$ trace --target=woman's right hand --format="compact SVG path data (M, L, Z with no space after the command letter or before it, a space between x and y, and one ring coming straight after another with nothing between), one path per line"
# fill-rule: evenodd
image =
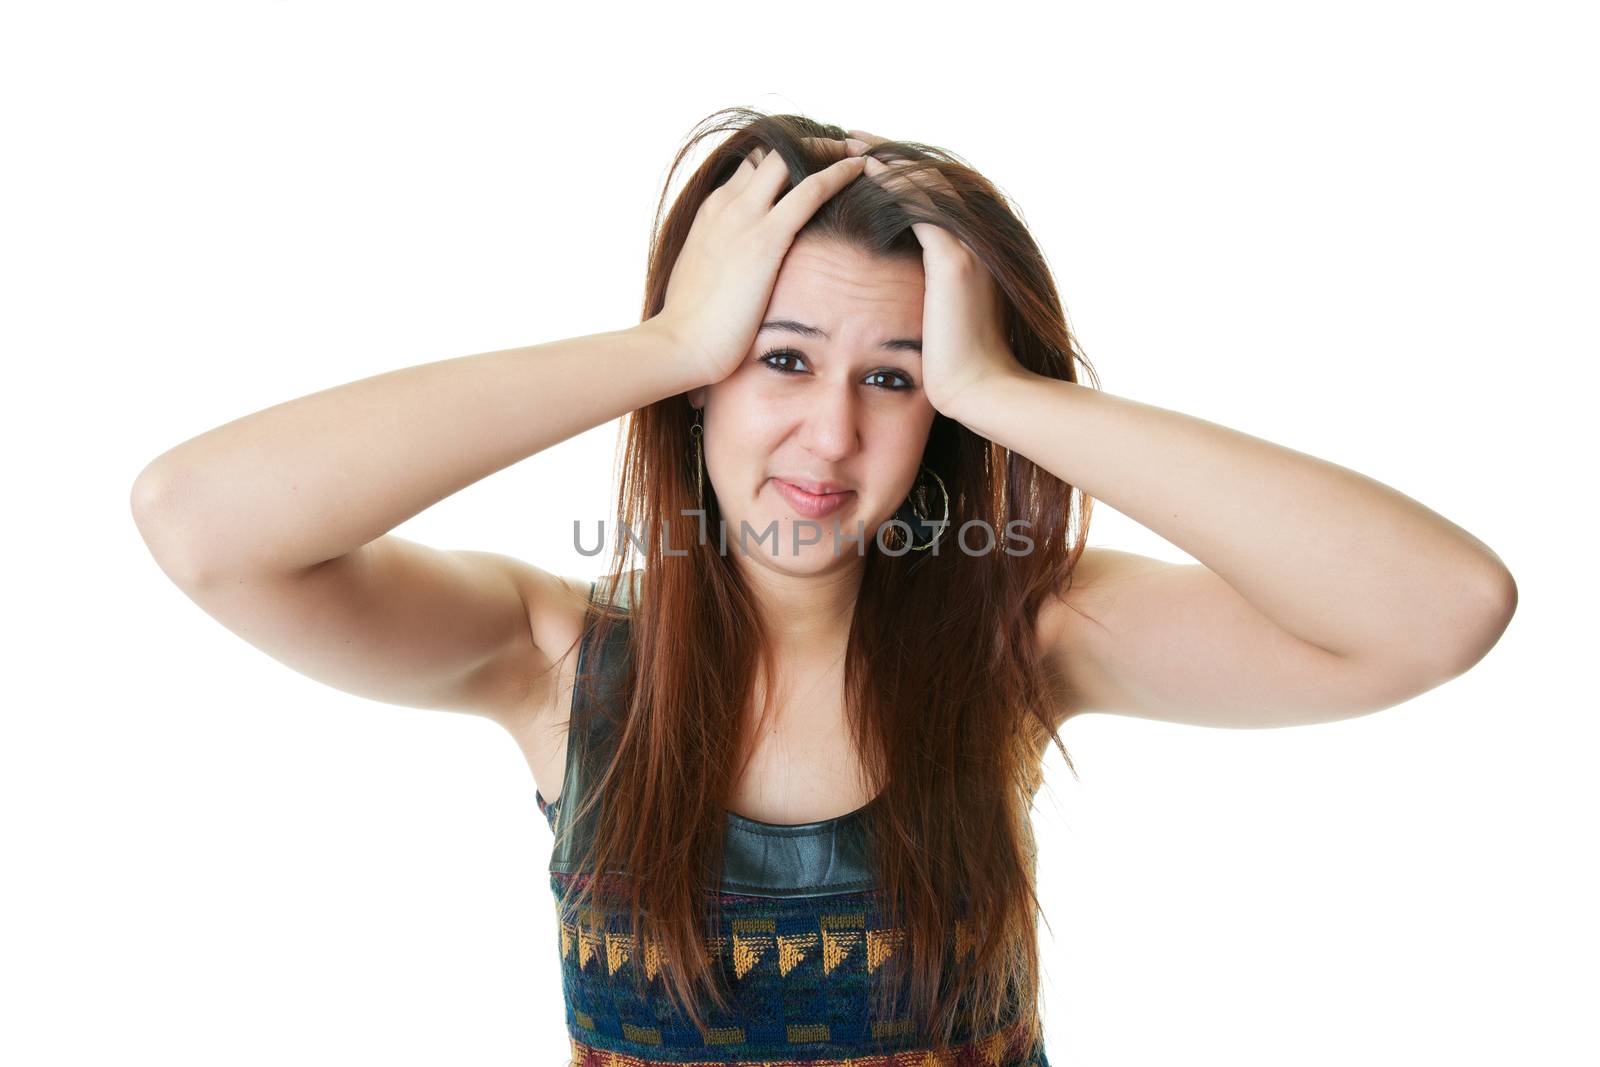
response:
M715 384L732 373L751 349L767 306L782 262L796 234L823 203L863 172L865 143L813 138L820 145L845 148L848 156L806 177L774 204L790 173L781 156L758 148L745 158L727 181L710 193L700 206L670 276L662 310L648 322L665 330L677 341L684 359L692 361L703 384Z

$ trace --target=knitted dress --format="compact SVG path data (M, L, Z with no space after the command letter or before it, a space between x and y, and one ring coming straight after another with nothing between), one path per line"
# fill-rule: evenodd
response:
M625 908L608 914L598 906L574 917L562 903L586 872L581 859L602 805L584 814L587 824L556 844L548 867L557 913L566 1020L572 1049L571 1067L648 1067L655 1064L755 1063L859 1067L1050 1067L1041 1043L1028 1048L1016 1026L956 1044L941 1055L916 1042L909 1018L877 1018L873 1013L874 976L900 940L880 915L865 833L870 804L843 816L804 824L774 825L727 812L718 934L706 943L730 996L730 1013L718 1013L709 1001L701 1003L708 1029L701 1030L667 998L655 952L636 949ZM595 705L616 707L625 667L627 623L614 626L604 643L594 642L587 622L576 669L599 673L593 703L580 687L574 690L563 787L555 802L535 797L554 834L560 832L564 815L608 764L614 725ZM955 954L970 948L971 933L959 920L946 948ZM614 607L629 609L629 580L619 584ZM644 968L646 997L637 994L635 968Z

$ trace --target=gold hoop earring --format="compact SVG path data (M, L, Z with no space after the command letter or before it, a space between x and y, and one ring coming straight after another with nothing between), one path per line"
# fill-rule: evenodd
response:
M919 544L910 540L909 536L901 534L900 539L904 545L914 551L925 551L931 549L941 540L949 522L949 494L944 482L934 470L924 464L919 471L919 477L901 510L909 510L911 515L922 523L931 525L934 521L927 513L927 488L921 484L921 472L925 472L933 477L943 495L943 513L937 535L925 543ZM912 524L906 521L907 527Z

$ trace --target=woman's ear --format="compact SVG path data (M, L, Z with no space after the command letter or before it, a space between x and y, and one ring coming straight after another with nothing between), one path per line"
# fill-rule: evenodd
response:
M695 408L704 408L707 389L705 386L701 386L689 391L685 395L689 403Z

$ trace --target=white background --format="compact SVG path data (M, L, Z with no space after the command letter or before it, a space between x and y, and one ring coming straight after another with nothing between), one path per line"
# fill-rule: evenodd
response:
M287 399L401 366L613 329L638 321L649 225L672 152L700 116L737 103L952 148L1012 196L1051 261L1072 322L1107 391L1197 415L1357 469L1416 498L1488 542L1517 576L1521 607L1498 648L1466 675L1399 707L1339 724L1251 732L1089 714L1064 730L1081 781L1052 753L1038 811L1048 1054L1055 1065L1594 1064L1596 833L1592 479L1595 450L1595 37L1576 3L1337 4L785 5L615 6L273 2L12 5L0 28L7 153L3 248L9 685L4 697L0 1060L18 1064L561 1064L568 1058L547 864L551 839L516 744L489 720L366 702L299 676L223 629L163 576L132 523L127 494L146 461L203 430ZM570 516L608 513L614 422L491 476L397 528L429 545L502 551L569 575L598 573L571 545ZM1183 562L1186 553L1100 505L1090 541Z

